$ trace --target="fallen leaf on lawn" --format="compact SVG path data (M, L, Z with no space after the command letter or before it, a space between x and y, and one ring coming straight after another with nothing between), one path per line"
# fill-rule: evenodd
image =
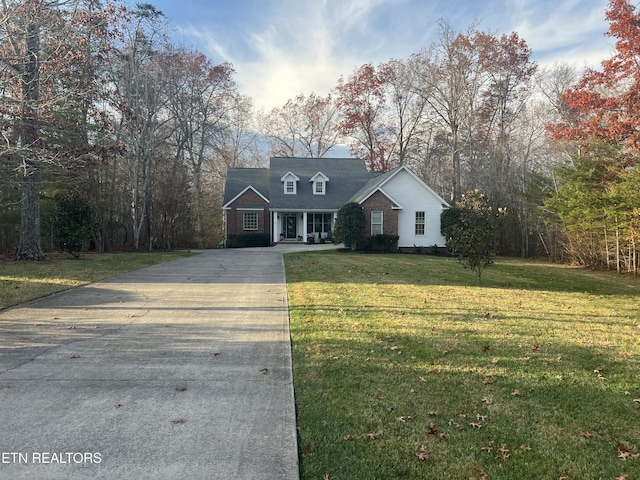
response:
M423 444L418 451L419 452L414 452L414 456L415 456L421 461L427 461L430 459L428 454L426 454L426 448Z
M507 449L505 444L501 444L500 448L496 449L499 453L500 454L495 457L496 460L500 461L508 459L510 457L509 450Z
M481 469L480 472L480 476L478 477L470 477L469 480L488 480L488 475L485 471Z
M473 428L478 429L482 428L482 424L474 422L470 422L469 425Z
M596 373L597 377L601 380L606 380L606 379L602 373L603 368L599 367L595 369L594 368L594 373Z
M466 420L466 415L464 414L457 414L457 417L461 420Z
M305 444L307 445L304 445L303 450L305 452L310 452L311 450L311 446L309 444Z
M492 400L491 399L487 397L483 397L482 400L485 404L490 405L488 404L492 404Z
M458 429L462 430L464 428L461 425L453 420L449 420L448 423L448 425L453 426Z
M521 445L520 448L523 451L530 451L532 450L531 447L525 445Z
M485 415L478 414L477 413L476 418L479 421L483 421L487 420L488 417Z
M420 381L425 382L427 382L427 380L423 377L421 376L419 377Z
M181 387L176 387L175 390L181 392L183 392L187 390L187 387L185 386L179 386Z
M379 434L375 433L369 433L365 435L369 438L369 439L374 440L378 438Z
M533 346L533 350L534 352L538 352L540 349L540 344L536 344Z
M500 361L499 360L498 358L494 358L490 361L494 364L496 364Z
M405 423L406 421L404 417L405 416L399 416L395 417L395 420L399 422Z
M522 392L517 389L515 390L510 394L513 396L523 397L522 396Z
M486 352L490 350L490 346L483 346L483 352Z
M438 416L441 414L437 411L430 410L429 412L428 410L428 415L431 416Z
M170 421L172 422L170 423L175 424L181 424L185 422L186 421L182 418L178 418Z
M115 401L114 406L116 409L122 407L122 404L118 402L116 402Z
M493 451L493 447L494 441L490 440L486 440L484 443L486 444L480 449L489 453L490 453Z
M617 477L616 476L616 480L628 480L628 475L624 474L626 475L624 475Z
M355 437L351 435L347 435L343 437L343 440L348 441L354 441L355 439Z
M428 430L427 434L432 435L434 435L438 433L438 431L439 430L435 429L435 424L433 423L431 423Z
M630 457L630 453L627 451L623 451L619 450L617 453L617 457L622 460L625 461Z
M590 438L594 435L590 432L586 431L581 431L579 435L584 438Z
M421 461L427 461L430 459L429 455L423 452L415 452L414 455L415 456Z

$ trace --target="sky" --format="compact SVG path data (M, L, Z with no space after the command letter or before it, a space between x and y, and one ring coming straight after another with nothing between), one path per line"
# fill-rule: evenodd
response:
M239 90L253 99L255 108L269 110L282 105L299 94L328 94L342 75L345 79L358 67L366 63L379 64L394 58L403 60L438 41L439 20L444 20L457 31L464 31L474 23L479 30L499 34L515 32L528 43L533 52L533 58L540 66L551 66L557 62L568 63L580 71L586 66L597 68L602 60L610 57L613 51L614 39L604 36L609 27L605 20L606 0L146 0L164 13L175 25L171 36L176 43L202 52L216 63L228 61L234 65Z

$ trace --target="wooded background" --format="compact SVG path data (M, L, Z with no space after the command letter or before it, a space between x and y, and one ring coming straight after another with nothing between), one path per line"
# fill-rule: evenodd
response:
M338 145L347 145L352 155L364 159L371 170L382 171L406 164L453 206L466 191L481 189L495 207L507 208L498 236L501 254L545 257L592 267L637 272L637 247L640 236L640 171L637 164L640 141L640 17L629 1L611 0L605 13L616 48L610 59L603 59L601 69L578 72L565 63L542 69L532 60L530 47L516 32L502 34L480 31L473 25L459 32L441 20L438 41L407 58L363 65L338 80L329 95L293 92L285 106L258 112L234 82L234 66L173 43L169 36L171 21L151 4L138 4L135 9L96 0L1 0L0 21L0 252L14 252L18 259L41 260L44 250L56 249L55 224L60 205L78 204L93 211L90 247L97 250L199 248L214 247L223 237L221 200L228 168L265 166L270 156L320 157L334 154Z

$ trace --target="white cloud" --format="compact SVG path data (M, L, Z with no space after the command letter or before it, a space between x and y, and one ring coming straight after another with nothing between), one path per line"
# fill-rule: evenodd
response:
M376 9L395 5L406 0L354 0L343 2L325 0L321 2L280 2L275 10L265 11L261 24L237 33L244 36L244 41L250 48L250 54L232 46L223 44L212 30L204 30L191 27L188 32L202 41L209 53L232 62L237 70L236 78L242 91L252 97L257 107L269 109L283 104L300 93L308 94L312 92L324 95L330 91L341 75L348 75L355 67L367 62L385 61L389 58L377 59L366 53L379 49L384 42L382 32L371 32L372 22Z
M478 2L451 0L284 0L268 2L249 0L250 8L238 15L217 17L215 2L210 5L212 21L205 24L194 18L182 22L182 35L195 39L200 49L217 61L228 60L234 64L240 90L253 98L257 108L271 109L302 93L327 94L341 75L346 77L357 67L365 63L379 63L394 58L405 58L437 40L437 24L440 17L461 31L478 19L480 29L507 33L515 30L533 48L535 60L544 65L562 61L581 67L585 65L597 67L601 60L611 55L613 41L603 36L608 27L604 19L604 2L589 0L510 0Z
M609 27L604 18L604 5L593 6L592 1L578 0L573 0L568 2L556 2L554 8L545 5L534 11L520 11L512 17L513 28L528 44L533 49L536 59L543 64L562 62L597 67L603 59L609 57L612 52L612 41L604 36Z

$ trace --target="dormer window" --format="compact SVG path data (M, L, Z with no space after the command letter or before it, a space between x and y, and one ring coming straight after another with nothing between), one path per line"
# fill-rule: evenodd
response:
M284 187L284 194L293 195L297 194L297 183L300 179L296 175L289 171L280 179L283 183Z
M296 193L296 189L295 187L296 185L294 181L293 180L290 180L286 181L286 187L285 193L290 194L294 194Z
M317 172L313 177L311 177L310 181L312 184L312 190L314 195L326 195L326 183L328 182L329 178L321 172Z

